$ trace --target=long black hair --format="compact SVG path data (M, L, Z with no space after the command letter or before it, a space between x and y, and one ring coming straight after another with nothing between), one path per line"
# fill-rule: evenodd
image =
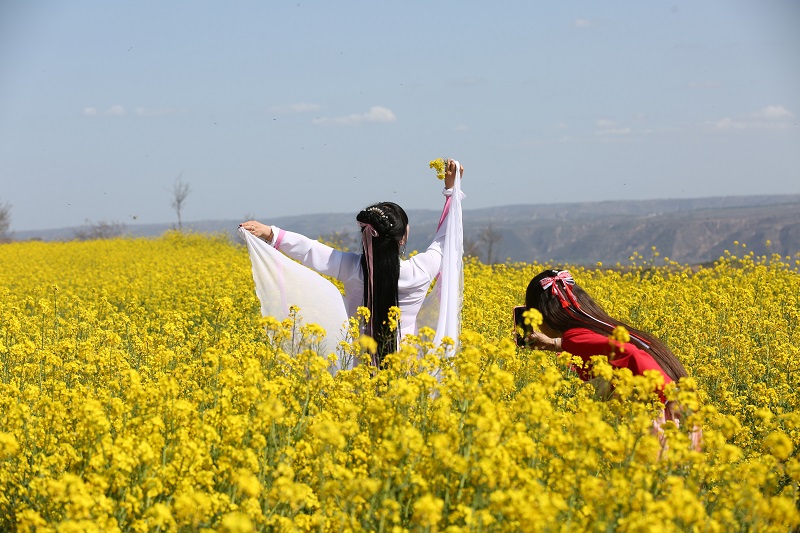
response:
M390 331L388 317L390 307L398 305L398 285L400 269L400 242L405 238L408 221L408 216L400 206L392 202L381 202L372 205L359 212L356 218L361 225L362 237L362 248L361 265L364 282L364 306L371 310L370 320L367 326L367 333L373 337L378 344L378 350L372 362L377 366L381 366L384 356L397 350L398 331Z
M656 362L673 381L688 375L685 368L675 355L659 340L650 334L632 327L621 321L611 317L580 287L571 278L566 271L552 270L545 270L532 279L526 290L526 307L537 309L542 315L544 323L552 329L562 333L572 328L585 328L604 335L609 335L616 326L623 326L630 333L632 340L637 342L638 346L651 355ZM551 287L544 288L541 281L547 278L554 278L555 290ZM569 291L575 299L569 297Z

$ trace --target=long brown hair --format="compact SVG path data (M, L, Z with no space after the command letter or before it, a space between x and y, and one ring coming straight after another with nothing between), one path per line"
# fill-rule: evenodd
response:
M545 270L532 279L526 290L526 307L537 309L542 315L544 323L552 329L563 333L572 328L585 328L603 335L609 335L616 326L623 326L630 333L632 341L649 354L668 376L674 381L687 375L685 368L676 356L657 338L608 315L582 288L577 285L567 271L553 270ZM554 288L545 289L541 282L549 277L553 279Z

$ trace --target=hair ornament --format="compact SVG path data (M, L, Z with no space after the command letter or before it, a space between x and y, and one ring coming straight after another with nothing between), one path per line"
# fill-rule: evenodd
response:
M365 211L376 214L384 221L388 222L389 218L382 209L378 206L369 206Z
M541 279L540 284L545 291L551 289L553 295L558 298L563 308L568 308L571 301L577 309L581 309L577 299L574 295L571 287L575 285L574 279L569 271L565 270L559 271L553 270L554 275ZM559 283L562 288L559 288Z
M378 231L370 224L368 223L358 222L359 227L362 228L364 234L368 234L371 237L378 237L379 235Z
M565 270L560 271L556 270L552 270L554 275L540 280L540 284L545 291L551 289L553 294L558 298L562 306L570 314L575 317L574 312L570 308L570 301L574 306L576 311L580 314L606 327L609 331L613 331L615 326L599 319L591 315L581 308L572 290L575 283L574 279L569 271ZM644 340L633 334L630 334L631 339L635 340L645 349L651 348ZM559 281L562 288L559 290Z

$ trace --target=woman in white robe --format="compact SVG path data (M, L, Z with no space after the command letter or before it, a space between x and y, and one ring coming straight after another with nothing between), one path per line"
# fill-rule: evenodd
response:
M251 220L240 225L242 229L271 245L282 253L319 273L332 277L344 284L344 306L348 316L354 316L359 305L371 309L372 315L365 332L375 338L380 346L372 363L379 367L384 356L395 350L397 345L397 334L388 334L387 316L389 307L396 305L401 311L399 329L400 336L417 333L422 325L430 325L438 331L434 341L440 341L444 335L457 339L460 322L460 311L463 288L463 272L462 268L463 242L460 201L463 195L460 190L460 179L463 169L457 161L449 160L445 177L444 195L447 199L440 223L433 241L426 250L406 260L399 259L408 237L409 227L407 216L399 205L389 202L383 202L367 207L356 216L362 231L362 253L343 252L297 233ZM437 311L432 323L419 324L418 317L431 284L438 277L434 296L439 300L433 306ZM425 308L432 307L429 298Z

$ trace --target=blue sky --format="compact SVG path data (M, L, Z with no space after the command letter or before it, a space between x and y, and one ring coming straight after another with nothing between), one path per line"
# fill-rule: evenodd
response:
M272 217L310 213L354 212L374 201L393 200L410 209L441 207L440 185L426 163L444 154L465 163L465 209L525 203L800 193L800 2L720 0L659 2L535 1L471 2L264 1L256 2L8 1L0 3L0 203L11 205L12 230L47 229L101 221L127 223L175 223L171 191L178 176L192 188L183 211L183 221L256 217L268 223Z

